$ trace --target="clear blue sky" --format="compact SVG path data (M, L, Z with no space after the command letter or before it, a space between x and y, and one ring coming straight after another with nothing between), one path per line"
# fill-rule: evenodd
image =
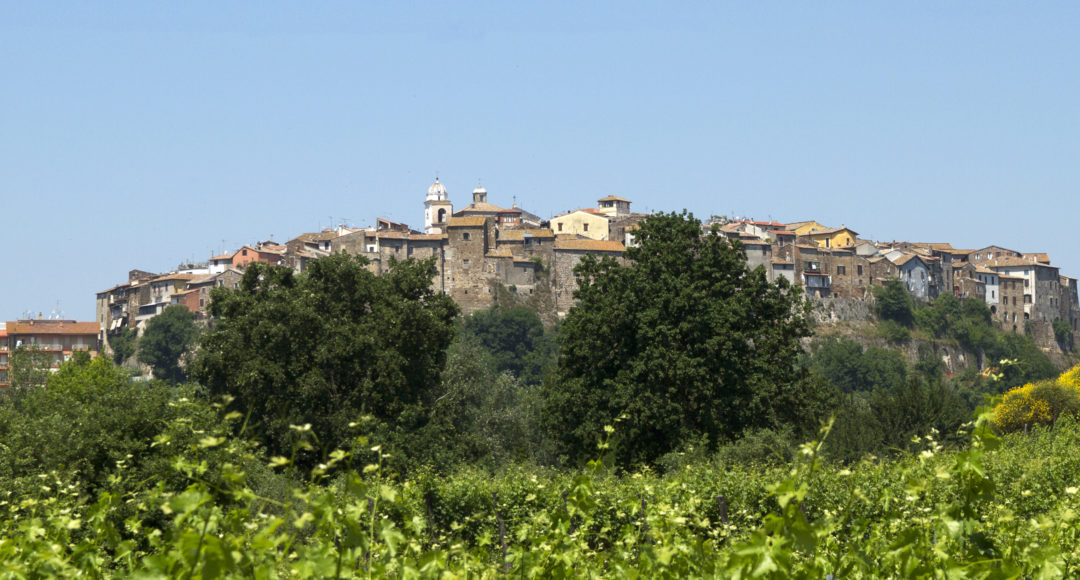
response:
M363 226L382 216L422 227L424 193L437 173L461 208L480 179L496 205L518 204L544 217L614 194L631 199L635 210L676 210L845 225L872 239L952 242L958 248L996 244L1022 251L1046 251L1065 274L1080 275L1075 229L1080 171L1080 2L961 2L437 3L371 1L334 3L106 2L64 3L0 2L0 210L4 260L0 272L0 319L13 320L26 310L49 312L58 302L68 317L93 320L95 293L126 280L128 269L161 271L271 236L280 241L343 219Z

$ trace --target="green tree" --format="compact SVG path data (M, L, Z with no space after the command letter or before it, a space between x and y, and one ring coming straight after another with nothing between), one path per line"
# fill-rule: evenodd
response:
M741 245L713 234L703 236L700 221L685 213L650 215L635 234L637 245L626 250L626 266L610 258L584 257L575 271L578 277L577 305L572 308L561 327L558 380L546 386L543 418L552 437L559 442L559 453L574 462L593 456L604 427L623 417L615 432L613 457L622 464L650 462L695 437L713 445L750 429L818 419L825 411L795 362L801 350L799 339L809 335L808 308L800 290L782 280L771 284L761 268L749 271Z
M884 286L873 288L872 293L875 298L874 309L876 315L883 320L895 322L909 328L914 322L914 313L913 300L901 281L894 279L886 282Z
M488 349L493 357L496 370L510 372L526 384L535 385L541 382L546 368L555 362L555 343L545 329L538 315L530 309L520 306L504 310L495 306L487 310L479 311L465 318L464 327L466 332L476 337L482 346Z
M159 314L149 320L138 344L138 357L141 362L152 367L154 377L176 383L184 382L186 375L181 365L182 358L194 344L199 333L194 314L184 306L174 305L166 308Z
M878 388L890 390L900 388L907 379L907 366L901 354L897 351L871 347L864 351L861 345L855 341L843 339L831 339L823 341L811 359L810 368L843 392L868 391Z
M17 346L10 356L9 361L8 375L10 388L17 391L45 386L52 365L55 359L53 355L43 351L35 344Z
M411 432L425 425L446 359L446 350L453 337L457 307L449 297L431 289L432 261L392 262L389 272L379 277L368 270L364 258L339 254L315 261L300 275L287 268L250 264L236 290L217 288L212 292L211 311L213 330L205 334L192 366L192 375L213 394L234 396L241 411L250 414L249 426L274 454L289 455L299 436L290 426L310 424L323 453L347 444L356 431L349 426L362 415L372 415L389 432Z
M117 335L109 341L113 354L113 360L115 364L121 365L135 353L137 338L137 331L125 326L121 328Z

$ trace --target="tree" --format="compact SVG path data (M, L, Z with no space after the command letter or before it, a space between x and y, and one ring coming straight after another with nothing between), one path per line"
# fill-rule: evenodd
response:
M874 287L872 292L876 300L874 307L875 313L883 320L896 322L906 327L910 327L914 323L913 300L901 281L893 279L886 282L883 287Z
M449 297L431 288L433 261L392 262L389 272L378 277L367 269L365 258L338 254L311 263L301 275L288 268L249 264L237 290L214 288L210 311L214 328L204 336L192 367L192 375L213 394L234 396L240 411L251 414L248 425L272 453L289 456L299 438L295 426L310 425L323 454L347 443L357 433L349 426L363 415L372 415L389 433L414 431L425 424L444 367L458 309Z
M54 357L48 353L41 350L37 345L18 345L10 357L8 373L10 387L16 391L45 386Z
M545 369L554 362L555 344L545 332L542 322L535 312L525 307L519 306L504 310L494 305L491 309L476 312L465 319L464 326L466 332L476 337L481 344L488 349L494 359L496 370L510 372L526 384L535 385L541 382Z
M138 357L140 362L152 366L154 378L179 383L185 381L185 373L181 366L181 358L195 342L199 333L194 314L184 306L174 305L166 308L159 314L149 320L138 344Z
M136 346L137 334L132 328L126 326L121 328L119 332L110 342L113 353L113 360L116 365L121 365L135 353Z
M831 339L823 342L811 360L810 367L843 392L869 391L879 387L888 390L893 390L903 386L907 378L907 366L899 352L870 346L864 353L862 346L855 341L843 339Z
M805 373L794 364L802 350L799 340L809 335L808 306L800 291L783 280L770 284L763 269L749 270L740 244L713 234L702 236L700 221L685 212L651 215L634 235L638 245L627 250L625 266L610 258L584 257L575 271L578 277L577 305L570 310L561 329L557 381L545 387L544 417L549 434L559 442L559 452L572 462L595 456L602 429L620 419L614 438L614 459L623 464L650 462L694 437L714 445L752 428L816 422L825 412Z

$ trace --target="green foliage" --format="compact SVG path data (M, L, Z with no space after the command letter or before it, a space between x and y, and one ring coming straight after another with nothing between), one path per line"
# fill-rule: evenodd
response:
M32 344L28 345L23 344L16 347L9 357L8 374L9 388L16 391L29 389L44 386L49 375L51 366L54 361L53 355L42 350L36 345Z
M963 451L945 453L935 438L919 438L917 454L838 467L821 462L822 443L803 444L788 466L756 468L695 462L661 477L646 470L618 478L599 470L600 461L577 473L511 468L496 475L472 468L445 475L421 474L406 482L392 483L384 474L386 454L378 450L362 469L348 466L361 457L343 451L334 455L309 484L298 484L280 500L262 499L243 470L224 461L213 485L191 470L185 457L217 449L225 459L240 460L243 452L228 441L211 440L177 452L176 471L191 483L179 491L151 487L134 499L108 491L90 499L69 492L70 476L46 472L10 489L0 507L0 553L6 573L14 577L132 576L137 577L475 577L820 578L923 577L1024 578L1075 577L1080 571L1074 556L1080 545L1080 427L1068 419L1026 436L995 437L984 413L964 431L969 443ZM142 517L117 518L134 503ZM141 518L153 513L161 516L152 526Z
M749 271L741 247L717 235L702 236L699 221L686 214L655 214L644 220L635 235L637 245L626 250L627 265L587 255L575 270L578 277L577 305L570 311L561 328L558 380L545 390L546 406L543 414L549 435L559 444L559 453L575 463L590 458L600 428L624 417L613 445L613 457L621 466L651 461L678 448L681 442L702 437L712 446L749 428L774 427L787 422L798 424L808 416L815 416L821 400L794 361L801 351L799 339L808 335L807 307L800 291L784 282L769 283L762 269Z
M126 361L135 353L136 347L137 332L129 327L125 326L109 341L113 354L113 360L115 364L120 365Z
M909 328L893 320L883 320L878 325L878 334L888 342L896 344L907 342L910 338L910 332Z
M289 455L300 438L293 425L309 425L318 438L314 443L319 454L303 456L309 465L339 446L347 446L354 433L350 425L363 415L372 415L387 432L413 432L427 422L453 333L457 307L448 296L431 290L432 262L410 260L392 263L389 272L378 277L367 269L364 258L338 254L314 262L298 276L291 269L254 264L248 267L237 290L215 288L212 295L213 330L205 335L192 367L192 375L213 394L233 396L238 409L250 418L248 426L274 455Z
M425 463L438 470L464 464L493 468L536 456L537 451L534 447L539 439L535 426L540 388L524 384L508 372L498 372L493 356L470 334L462 334L450 345L446 367L431 410L430 421L400 447L407 457L397 457L394 461L408 461L413 468Z
M141 337L138 342L138 355L139 361L152 367L155 378L176 383L184 382L186 374L181 363L184 356L195 343L199 333L194 314L184 306L173 305L166 308L159 314L148 321Z
M909 328L914 322L914 305L913 300L901 281L893 279L888 281L881 287L873 286L872 293L875 299L874 308L875 313L881 320L891 321Z
M897 351L871 347L864 352L862 346L855 341L843 339L830 339L822 342L810 360L809 366L812 371L819 374L843 392L868 391L877 388L890 390L897 389L905 383L907 376L907 366L901 354Z
M1074 333L1068 321L1061 319L1055 319L1053 322L1053 329L1056 340L1061 348L1066 352L1072 352L1074 345Z
M500 372L508 371L527 385L538 385L542 382L544 373L555 361L556 345L551 335L546 333L539 317L530 309L520 306L504 310L496 305L487 310L479 311L465 318L463 326L465 331L478 339L479 343L489 350L493 358L496 370Z

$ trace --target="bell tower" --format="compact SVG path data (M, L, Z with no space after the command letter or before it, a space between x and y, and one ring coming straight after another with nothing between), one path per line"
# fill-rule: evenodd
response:
M449 200L446 188L440 182L437 177L435 182L429 187L425 202L425 234L439 234L444 233L447 222L453 213L452 204Z

